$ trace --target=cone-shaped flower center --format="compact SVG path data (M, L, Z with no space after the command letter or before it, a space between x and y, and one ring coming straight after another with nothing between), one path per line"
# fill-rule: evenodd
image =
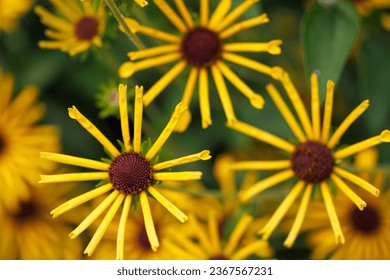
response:
M153 169L149 162L141 155L138 153L131 152L129 153L124 153L120 155L113 160L109 169L109 174L110 180L114 187L119 191L126 194L131 195L137 194L145 190L150 186L153 179Z
M92 40L95 35L97 34L99 22L93 17L82 17L77 23L75 27L75 33L77 38L81 40Z
M221 44L217 35L217 34L212 31L205 28L198 28L189 32L184 38L182 44L182 50L187 61L191 64L197 67L207 67L219 58L221 53Z
M313 141L307 141L297 146L291 157L292 169L297 177L302 180L308 183L317 183L327 179L330 175L333 169L334 163L334 159L330 150L324 145L320 143Z
M352 212L351 215L351 220L353 225L356 230L362 233L367 234L373 233L377 230L380 225L380 218L379 213L378 213L376 208L368 206L364 210L360 210L355 207Z

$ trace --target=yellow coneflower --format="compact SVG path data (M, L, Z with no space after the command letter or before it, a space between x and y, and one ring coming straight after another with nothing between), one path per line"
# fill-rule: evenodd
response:
M101 195L109 194L99 206L70 234L70 238L75 238L100 216L107 207L111 206L91 240L85 251L88 255L92 254L102 237L105 231L121 205L124 205L118 229L117 246L117 259L123 259L125 227L131 204L136 205L139 199L142 210L146 228L146 232L152 249L157 250L159 243L154 226L153 220L148 201L148 196L152 196L158 201L180 221L185 222L188 217L160 193L155 185L158 181L172 180L176 181L199 180L203 173L194 171L164 172L163 170L176 166L200 160L207 160L211 158L207 150L194 154L162 162L156 163L156 155L167 140L187 108L180 103L176 107L171 118L163 131L148 151L141 151L141 136L143 109L143 87L135 87L134 130L133 142L130 138L126 93L127 86L120 84L119 89L119 104L124 151L120 152L89 120L78 111L76 107L69 108L69 116L77 121L93 136L99 141L111 156L110 163L66 155L51 153L41 153L42 158L76 166L80 166L97 170L92 172L51 175L42 175L40 183L75 181L104 180L102 185L61 205L51 212L55 217Z
M72 56L85 51L93 45L100 47L102 46L101 36L105 29L106 25L106 16L104 8L102 4L95 10L89 1L71 0L49 0L56 9L58 11L59 15L52 13L41 6L36 6L35 11L40 17L42 23L49 27L45 32L46 36L52 40L47 41L45 40L38 42L39 47L50 49L59 49L64 52L68 53Z
M11 32L15 29L19 20L23 15L29 11L32 6L33 2L32 0L22 0L18 1L8 0L0 0L0 31Z
M39 152L43 149L53 152L58 152L60 148L59 132L57 128L51 125L36 125L43 118L45 110L42 103L37 103L38 93L38 88L32 85L24 87L16 97L12 98L14 86L14 79L12 75L4 73L0 68L0 186L0 209L4 208L10 211L18 211L20 201L28 201L30 194L30 190L28 185L34 185L39 179L39 174L43 172L47 172L53 164L40 161L39 156Z
M174 0L180 16L164 0L155 0L154 2L161 11L180 33L180 36L142 25L133 19L126 19L129 27L133 33L138 33L167 42L167 44L138 51L129 52L128 55L131 61L140 60L136 62L124 62L119 69L119 77L128 78L136 72L161 65L177 61L175 65L144 94L144 105L148 106L174 79L188 67L190 68L189 74L182 98L183 105L189 106L196 83L198 83L200 110L203 128L207 128L212 123L210 110L209 91L209 81L208 76L210 71L213 78L228 122L233 122L236 118L232 102L226 85L225 78L239 91L248 98L253 107L259 109L263 108L264 101L261 95L255 93L225 62L230 62L278 78L282 71L280 67L271 67L237 54L237 52L267 52L274 55L281 53L280 45L282 40L274 40L267 42L224 42L240 31L269 22L267 14L262 14L253 18L234 23L237 19L255 4L259 0L246 0L230 12L232 0L221 0L212 14L209 18L209 0L200 0L200 23L195 23L183 0ZM186 120L191 119L188 113Z
M381 143L390 141L390 130L385 130L378 135L347 147L336 150L336 146L343 135L350 126L369 106L369 101L365 100L349 114L337 129L330 135L331 118L332 114L334 83L328 80L323 118L321 126L318 79L316 74L311 74L311 120L295 87L292 83L287 73L283 74L281 81L301 123L300 125L274 85L270 84L265 88L299 142L298 144L292 143L270 133L240 121L232 123L230 127L249 136L274 146L288 154L289 158L284 160L268 161L249 161L233 163L230 167L236 170L282 170L275 174L262 180L247 189L243 190L239 193L239 198L245 202L267 189L293 178L298 180L266 225L259 233L263 234L263 239L268 239L299 195L303 192L302 200L296 218L284 244L288 247L292 246L300 230L314 188L318 187L324 201L334 234L336 242L344 243L345 239L338 220L335 207L332 201L332 193L329 184L329 180L362 210L367 204L348 186L346 182L354 183L375 196L379 196L379 190L363 179L340 166L342 160L358 152Z

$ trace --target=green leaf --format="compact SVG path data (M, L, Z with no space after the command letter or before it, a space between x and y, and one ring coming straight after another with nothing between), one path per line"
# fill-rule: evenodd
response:
M325 98L326 86L327 80L331 80L337 83L344 67L360 28L360 20L355 8L352 3L344 1L337 1L333 4L328 6L322 6L318 3L314 5L312 9L305 14L301 28L301 42L304 54L304 63L306 76L308 80L312 72L316 71L319 76L320 95L321 104Z

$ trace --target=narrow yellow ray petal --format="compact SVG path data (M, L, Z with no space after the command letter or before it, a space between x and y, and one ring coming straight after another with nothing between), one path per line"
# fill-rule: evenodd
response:
M230 169L237 170L272 170L283 169L287 168L291 166L291 161L289 160L276 160L272 161L243 161L232 163L229 166Z
M202 175L202 172L196 171L179 171L177 172L163 172L155 173L154 175L154 179L157 180L165 181L168 180L180 181L187 180L197 180L201 179Z
M217 216L215 212L209 212L207 223L209 236L210 244L209 251L212 257L221 255L221 245L220 234Z
M146 159L149 160L153 158L158 152L165 143L173 131L180 119L182 115L187 109L189 107L182 105L184 104L180 103L175 107L175 109L169 121L159 136L145 156Z
M93 235L89 243L84 252L84 254L88 254L88 256L91 256L100 242L109 225L117 212L124 199L125 195L125 194L120 193L117 197L113 203L105 216L96 231Z
M68 113L70 118L74 119L82 126L100 143L104 146L110 154L114 157L118 156L120 153L117 149L91 122L83 115L79 112L75 106L71 107L73 108L68 108Z
M242 202L246 202L253 197L263 191L278 184L287 180L293 177L294 175L293 171L290 169L288 169L268 177L258 182L252 186L246 189L239 192L238 197Z
M349 146L341 149L334 153L334 155L333 155L335 159L341 159L357 153L372 147L380 144L384 142L390 142L390 130L385 130L381 132L381 134L362 141Z
M154 2L156 5L160 10L173 25L182 33L186 33L188 29L187 28L184 23L181 19L169 5L163 0L154 0Z
M244 95L248 98L251 103L252 106L257 109L262 109L265 101L261 95L257 94L234 73L226 64L221 61L217 61L216 65L223 75Z
M143 8L144 7L148 5L148 2L144 0L134 0L139 6Z
M142 125L143 113L143 86L140 87L136 85L135 90L134 112L134 133L133 146L134 152L135 152L139 153L141 148Z
M127 85L120 84L119 87L119 103L120 117L122 136L124 145L127 152L131 150L131 142L130 135L128 118L127 93Z
M73 27L73 25L68 22L60 17L56 16L41 6L36 6L34 9L35 12L40 18L41 23L50 27L54 29L66 31L70 31Z
M292 226L285 241L284 242L284 246L288 248L291 248L297 238L305 217L310 200L312 191L313 189L313 185L309 183L306 187L306 188L302 197L300 205Z
M11 99L14 86L15 82L13 76L10 75L5 73L0 69L0 73L1 89L2 94L0 96L0 112L4 112L5 110L8 106Z
M68 211L78 206L99 196L107 192L113 188L113 186L109 183L85 193L74 198L66 202L54 209L49 213L53 215L53 219Z
M229 124L233 123L237 119L235 115L234 110L229 93L222 75L218 68L214 65L215 66L211 66L211 70L217 89L227 120L227 124Z
M334 168L334 172L341 177L353 183L354 183L367 191L373 195L377 197L379 196L380 192L377 188L368 182L358 176L351 173L345 170L335 166Z
M291 130L300 142L305 142L307 139L304 134L300 126L296 120L294 116L280 95L280 94L276 88L273 84L268 84L267 86L266 84L266 89L281 114L290 128Z
M253 242L241 248L229 257L230 260L243 260L250 256L251 255L256 253L261 252L261 255L267 258L271 258L273 254L273 252L269 245L267 241L263 240L260 239Z
M128 26L133 33L137 33L138 32L153 38L165 41L167 42L180 44L180 43L182 39L179 37L175 35L155 29L150 27L144 26L140 24L135 20L130 18L125 18L125 21Z
M153 219L152 217L150 208L147 195L146 192L141 192L140 195L140 202L144 219L145 227L149 242L153 251L157 251L158 247L159 247L159 243L155 228Z
M200 0L200 25L202 26L206 26L208 24L209 8L209 0Z
M133 61L139 59L154 57L155 56L164 54L175 53L180 51L180 44L167 44L169 45L158 46L136 51L129 52L128 54L129 58Z
M175 166L181 165L192 162L200 160L207 160L211 158L209 150L204 150L200 152L195 154L189 155L174 159L162 162L159 163L153 166L153 169L157 171Z
M333 100L334 90L335 84L330 80L328 80L327 85L326 97L324 107L324 112L322 128L321 137L321 143L325 144L328 140L330 130L332 114L333 104Z
M359 209L359 210L363 210L367 205L367 203L362 199L354 192L348 187L344 181L342 181L340 177L333 173L330 177L331 179L338 188L353 202L354 202Z
M334 148L334 147L338 142L343 135L350 126L359 116L365 112L365 111L369 106L369 100L365 100L348 115L336 130L331 137L326 146L330 149Z
M167 72L156 82L153 85L145 94L143 98L144 106L148 106L169 84L183 71L187 64L186 60L181 60Z
M45 183L64 182L71 182L84 181L88 181L99 180L108 179L108 173L106 172L85 172L81 173L68 173L64 174L48 175L40 175L40 179L39 183Z
M93 223L103 212L117 197L120 193L118 191L114 191L104 199L104 201L99 204L84 220L80 223L78 227L69 234L69 237L72 239L76 238L79 235Z
M202 128L204 129L208 127L208 126L212 124L210 109L209 91L208 78L208 74L207 69L203 68L202 67L199 71L199 96L200 110L202 121Z
M181 102L186 106L189 106L190 103L193 95L194 90L198 75L198 68L196 67L191 67L191 69L189 75L183 95Z
M174 0L174 2L180 13L180 14L184 20L187 25L190 29L194 27L194 21L193 23L192 17L185 4L183 0Z
M211 246L211 242L209 237L203 226L198 219L194 214L189 213L189 221L187 224L191 229L195 236L198 240L201 248L207 251L208 253L208 251Z
M246 213L244 213L240 218L229 237L223 249L223 255L226 256L231 256L236 249L240 241L248 227L253 220L252 216Z
M319 94L319 90L318 79L317 74L313 73L311 75L311 103L312 123L312 130L313 132L311 140L316 140L316 141L320 140L320 129L321 131L320 122L320 109Z
M228 12L231 6L232 2L231 0L220 0L219 3L211 16L207 26L208 28L213 29L217 26Z
M242 42L232 43L228 43L224 44L223 50L225 51L232 52L268 52L269 54L276 55L281 54L281 50L280 45L282 44L282 40L274 40L264 43Z
M265 226L258 232L258 234L262 234L262 238L263 240L267 240L271 235L276 228L287 213L287 212L295 201L299 195L302 191L305 185L304 181L299 180L291 190L279 206Z
M106 163L98 161L83 158L67 155L62 154L45 152L41 152L40 154L40 158L71 165L100 170L106 171L109 169L110 165Z
M288 95L291 102L292 103L299 118L306 134L307 138L311 139L312 137L312 129L309 117L302 100L293 83L292 83L288 73L284 71L281 81Z
M243 30L245 30L253 27L259 25L269 22L269 19L267 14L264 13L259 16L246 20L234 24L220 33L219 36L221 40L227 39L228 38L234 35Z
M244 1L227 15L223 18L221 20L215 28L215 30L219 32L228 26L232 23L248 10L251 7L256 3L260 1L258 0L246 0L248 1Z
M320 185L321 192L323 197L326 208L331 224L335 237L335 242L336 244L340 243L343 244L345 243L345 239L342 232L337 215L331 196L330 192L329 187L326 182L322 182Z
M178 233L174 230L168 232L174 237L175 243L179 244L179 246L169 241L168 246L165 247L170 249L167 250L169 250L173 249L171 247L173 244L175 253L179 253L179 255L185 255L185 259L204 260L208 258L206 254L198 244L194 242L191 238L187 236L182 234L177 234ZM165 241L164 244L166 244Z
M159 192L154 188L150 186L148 189L148 190L153 197L160 203L174 216L181 222L183 223L187 221L188 219L188 217L171 202L166 198Z
M122 78L128 78L132 76L135 72L143 70L172 62L181 58L182 54L178 52L174 52L176 53L162 55L157 57L149 58L136 62L126 62L121 65L118 70L118 75Z
M72 6L67 4L60 0L53 0L51 1L58 11L61 11L61 14L63 14L65 18L66 18L73 22L77 22L79 20L79 16L80 10L78 9L72 9Z
M119 260L123 260L124 258L124 245L126 229L126 225L129 212L131 205L132 200L132 196L128 194L125 198L125 199L120 220L118 228L117 240L116 251L116 259Z
M229 127L249 136L276 147L288 152L291 153L295 150L295 146L281 138L278 137L265 131L248 124L244 123L240 121L237 121L230 125L229 126Z

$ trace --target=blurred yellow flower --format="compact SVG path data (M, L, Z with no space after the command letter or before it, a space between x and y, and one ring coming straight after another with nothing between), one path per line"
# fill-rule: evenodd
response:
M258 182L246 189L240 191L239 197L244 203L263 191L293 178L297 180L294 186L275 212L267 224L259 231L264 239L268 239L300 194L303 192L301 203L295 220L284 244L287 248L292 246L300 230L314 188L319 188L324 201L334 234L336 243L344 243L345 239L338 220L335 207L332 201L332 194L329 181L345 194L361 211L367 204L350 188L345 181L355 184L364 189L375 196L379 196L379 190L370 183L341 167L340 162L344 159L356 153L384 142L390 142L390 130L384 130L379 135L346 147L335 150L336 145L350 126L369 106L369 101L365 100L347 116L338 128L330 135L334 85L333 81L328 81L325 100L323 120L321 126L318 78L316 74L311 74L311 120L295 87L292 83L287 73L283 74L281 81L300 121L300 125L274 85L270 84L265 87L267 91L288 125L300 143L287 141L270 133L240 121L233 122L230 127L240 132L276 147L288 154L289 158L284 160L264 161L244 161L231 164L231 168L235 170L283 170Z
M28 201L30 197L30 192L29 185L34 185L39 179L39 174L43 172L48 172L53 163L43 162L39 159L39 152L43 149L53 152L58 152L60 148L59 133L56 127L49 125L36 125L43 118L45 110L43 104L37 103L38 93L38 88L32 85L24 87L16 97L12 100L12 96L14 87L14 79L12 75L4 73L0 68L0 186L0 209L5 208L9 211L18 211L20 201Z
M352 1L356 7L356 8L361 15L366 16L370 14L373 10L380 9L386 9L390 7L390 0L352 0Z
M0 31L11 32L15 29L19 20L23 15L29 11L33 3L33 0L21 0L17 1L11 0L0 0Z
M117 245L117 259L123 259L124 249L124 240L126 224L131 205L135 206L140 202L145 223L147 236L153 250L157 250L159 243L153 221L152 214L149 207L148 196L152 196L179 220L184 223L188 217L160 193L154 185L160 181L171 180L176 181L199 180L203 174L197 171L161 172L163 170L176 166L200 160L207 160L211 158L207 149L198 153L162 162L156 163L158 153L173 131L187 107L180 103L176 107L173 114L168 123L154 144L146 151L141 148L141 136L143 112L143 87L135 87L134 129L133 144L130 139L127 103L127 86L120 84L119 89L119 104L123 142L123 151L121 152L85 117L74 107L69 109L69 116L77 121L93 136L97 139L112 157L108 162L87 159L66 155L42 152L40 157L58 162L98 170L94 172L89 172L52 175L41 175L41 183L75 181L84 181L103 180L100 186L59 206L51 212L55 217L101 195L110 193L100 205L69 235L74 239L93 223L104 211L107 207L111 206L103 220L93 236L85 251L88 255L92 254L103 236L109 224L122 204L123 208L118 230Z
M46 29L45 35L52 40L43 40L38 43L39 47L50 49L59 49L64 52L68 53L72 56L85 51L93 45L100 47L102 46L101 36L105 29L106 25L106 14L102 3L96 10L92 7L91 3L87 1L83 2L79 0L49 0L56 9L59 15L50 12L41 6L36 6L35 11L40 17L42 23L50 29Z
M210 110L209 87L208 75L211 71L228 123L236 120L233 105L226 85L225 78L245 96L249 99L254 108L263 109L264 101L261 95L257 94L235 73L230 68L224 61L234 63L276 78L282 73L281 68L268 66L254 60L235 54L237 52L267 52L273 55L281 54L281 40L274 40L267 42L224 42L239 32L268 22L269 20L265 13L253 18L234 23L237 19L259 1L257 0L246 0L229 12L232 4L231 0L221 0L212 14L209 18L209 0L200 0L200 23L196 23L193 19L183 0L174 0L179 16L164 0L155 0L154 2L164 15L179 31L180 35L175 35L146 26L142 25L133 19L125 19L132 33L138 33L167 42L168 44L137 51L127 53L131 61L141 60L137 62L126 62L121 65L118 72L120 77L125 78L131 77L135 72L177 61L179 61L145 93L143 101L146 107L175 79L189 66L190 71L182 98L183 105L189 106L197 82L198 83L200 110L203 128L207 128L212 123ZM186 122L191 121L189 112L186 118Z

